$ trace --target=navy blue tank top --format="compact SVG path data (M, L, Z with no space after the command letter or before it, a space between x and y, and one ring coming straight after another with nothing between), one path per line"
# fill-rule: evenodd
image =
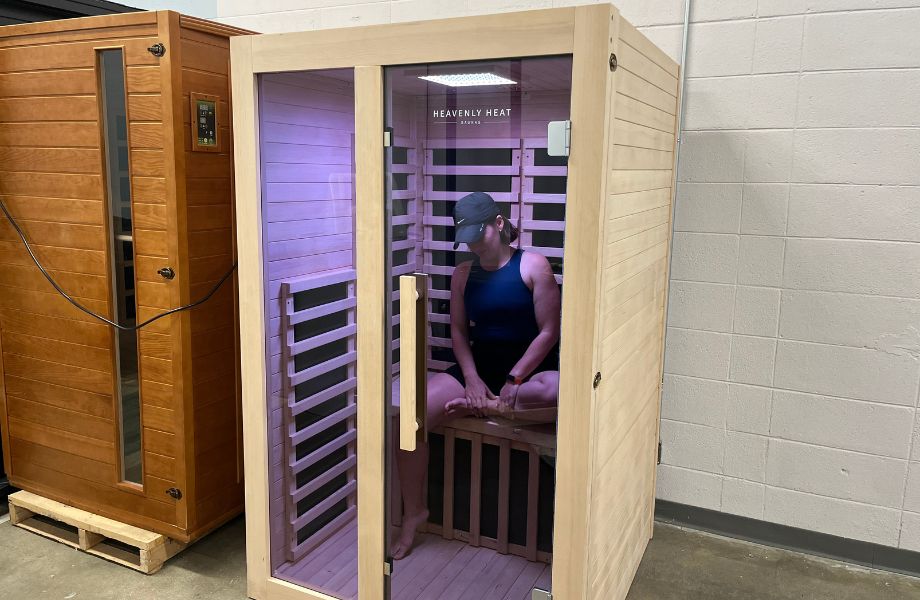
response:
M533 293L522 279L520 266L523 251L517 248L508 262L499 269L492 271L483 269L477 257L472 264L464 292L464 299L467 316L471 323L470 338L472 342L521 342L530 343L539 333L533 302Z

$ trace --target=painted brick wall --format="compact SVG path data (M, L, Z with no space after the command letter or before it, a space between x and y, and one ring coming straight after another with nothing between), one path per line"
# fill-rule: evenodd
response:
M658 492L660 498L871 542L920 551L920 179L920 0L695 0L692 13L674 241L661 432L664 448ZM269 13L247 0L219 0L218 11L224 22L266 32L298 30L402 21L584 3L547 0L389 0L369 3L344 0L277 0ZM673 57L679 59L683 0L618 1L622 13Z

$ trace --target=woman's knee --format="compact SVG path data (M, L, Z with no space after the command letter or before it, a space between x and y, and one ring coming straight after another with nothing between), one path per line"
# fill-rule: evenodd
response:
M558 372L542 372L533 376L527 383L527 387L526 392L521 399L528 405L551 405L556 403L558 398Z
M457 380L445 373L439 373L428 380L427 403L429 422L442 420L445 415L445 405L450 401L464 395L464 390Z

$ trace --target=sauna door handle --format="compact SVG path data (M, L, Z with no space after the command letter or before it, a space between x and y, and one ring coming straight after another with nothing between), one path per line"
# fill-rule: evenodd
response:
M427 428L427 358L428 352L427 319L428 275L417 273L400 276L400 376L399 395L400 407L399 430L399 446L402 450L415 451L418 442L426 440Z

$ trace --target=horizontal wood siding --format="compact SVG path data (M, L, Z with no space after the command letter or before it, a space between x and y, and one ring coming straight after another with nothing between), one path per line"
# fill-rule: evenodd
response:
M185 160L185 182L189 292L191 301L204 297L229 270L235 259L233 228L232 163L232 133L230 127L229 53L227 38L182 26L178 41L181 64L183 144ZM208 302L190 312L191 340L192 406L190 425L194 431L194 461L195 496L194 523L189 523L190 530L212 526L243 510L241 410L237 386L238 370L238 328L234 274ZM193 119L190 95L195 93L204 93L218 97L219 152L192 152Z
M588 585L592 599L625 597L644 547L651 535L660 392L662 325L666 289L678 83L676 65L626 21L621 19L618 49L619 67L614 76L615 95L609 132L607 194L601 262L603 266L599 356L603 381L596 404L589 546Z
M354 191L354 99L353 82L311 73L264 74L261 81L260 120L264 215L263 230L266 281L265 296L269 317L267 358L270 381L269 408L270 478L271 564L276 569L284 563L290 524L285 524L284 469L284 436L282 408L282 365L281 286L283 280L344 268L354 268L353 221Z
M130 156L131 163L140 167L132 176L138 279L147 280L137 288L141 316L162 308L164 283L143 270L167 264L165 195L158 59L145 49L158 39L155 14L74 21L9 27L0 32L0 195L19 222L38 256L62 287L93 311L112 314L107 251L108 230L96 67L96 49L123 46L126 60ZM175 433L171 419L170 336L150 328L139 335L146 497L117 487L117 413L114 392L113 340L110 328L74 309L40 275L5 219L0 219L0 335L6 408L3 427L9 427L11 477L17 485L97 513L175 534L175 504L162 491L174 485Z

